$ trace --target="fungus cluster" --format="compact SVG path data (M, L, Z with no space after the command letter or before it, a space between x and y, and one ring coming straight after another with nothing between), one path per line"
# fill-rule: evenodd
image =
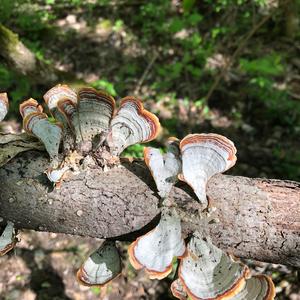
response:
M206 186L209 179L216 174L224 172L236 163L236 149L232 141L221 135L209 133L210 134L191 134L180 140L170 137L167 142L167 152L163 154L160 150L148 146L144 150L144 159L155 181L159 196L162 198L161 217L157 226L149 232L137 238L128 248L129 260L135 269L144 269L151 279L163 279L171 273L174 260L179 259L178 278L173 281L171 288L174 297L181 299L223 299L270 300L275 298L274 286L271 279L264 275L252 276L247 266L235 260L226 253L211 243L209 239L197 232L185 240L182 233L181 217L171 199L170 192L177 180L182 180L192 187L202 207L207 208ZM50 116L45 113L42 106L32 98L25 101L20 105L20 113L23 119L23 128L28 134L36 136L43 144L50 157L50 166L45 172L49 180L58 188L66 173L79 171L91 161L104 169L119 164L119 155L130 145L148 142L156 138L160 130L160 124L158 118L144 108L141 100L133 97L125 97L120 102L119 108L116 109L115 99L105 91L98 91L92 88L83 88L75 91L66 85L56 85L43 96L49 110ZM106 240L98 249L90 255L77 272L78 283L90 286L103 286L121 273L121 259L115 241ZM13 248L16 242L15 231L12 223L9 221L0 238L0 256ZM0 122L5 116L8 109L7 95L3 92L0 96Z

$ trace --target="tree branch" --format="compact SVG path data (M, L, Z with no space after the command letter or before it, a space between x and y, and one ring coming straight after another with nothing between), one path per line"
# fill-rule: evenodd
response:
M159 201L152 178L148 170L142 162L124 163L121 167L105 172L98 169L90 169L66 180L60 190L54 190L43 173L48 164L47 158L40 153L32 151L24 153L15 158L0 169L0 216L6 220L12 220L18 227L44 231L56 232L103 238L117 238L123 240L131 240L142 232L154 226L159 212L157 206ZM208 186L208 194L213 206L217 207L216 215L219 219L220 223L203 225L205 221L197 219L199 207L191 190L183 183L176 186L171 195L177 204L188 215L183 224L184 233L187 234L196 229L208 233L217 245L239 257L251 258L259 260L296 266L300 266L300 183L289 181L262 179L253 179L236 176L218 175L211 179Z

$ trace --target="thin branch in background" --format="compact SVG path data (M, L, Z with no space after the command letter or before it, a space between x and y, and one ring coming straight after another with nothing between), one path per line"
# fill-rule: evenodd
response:
M235 60L246 45L247 43L250 39L257 31L259 29L271 18L272 14L271 13L269 14L263 18L253 27L252 28L241 42L231 57L225 65L217 77L216 77L214 82L206 95L204 99L205 104L207 104L210 98L222 79L226 73L229 67L233 64Z
M151 69L153 65L157 59L159 55L156 51L144 72L138 82L135 88L133 93L135 96L138 95L143 84Z

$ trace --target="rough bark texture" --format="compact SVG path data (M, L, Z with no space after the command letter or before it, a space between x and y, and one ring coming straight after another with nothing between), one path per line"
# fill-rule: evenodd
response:
M10 220L16 223L18 227L44 231L59 232L102 238L117 237L121 239L132 239L155 224L159 211L157 207L159 200L150 174L142 162L128 163L104 173L98 169L89 170L66 180L60 190L54 190L43 173L49 161L39 152L28 152L17 157L0 169L0 216L5 220ZM221 222L208 224L205 229L204 222L196 218L198 206L192 191L184 184L177 185L171 195L181 209L189 216L184 218L184 230L186 234L196 229L209 234L214 242L222 248L229 251L237 256L296 266L300 266L300 183L288 181L249 178L234 176L219 175L212 178L208 186L208 192L212 205L217 207L216 215Z
M54 84L58 82L67 80L74 81L75 79L74 75L60 71L54 68L53 65L47 64L42 60L40 59L29 49L20 41L18 35L7 28L0 23L0 61L2 61L6 64L13 70L17 73L27 76L36 84L50 85Z

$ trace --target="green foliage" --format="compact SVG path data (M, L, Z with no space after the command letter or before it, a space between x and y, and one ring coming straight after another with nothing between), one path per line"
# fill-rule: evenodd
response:
M105 90L113 96L116 96L117 94L116 90L115 89L114 84L104 79L99 80L95 81L90 85L93 87L97 89L103 89Z
M278 76L282 75L284 71L284 67L282 63L282 59L280 55L281 54L272 53L272 54L262 57L256 59L250 60L244 58L240 59L240 67L242 70L250 75L270 76Z
M122 154L122 156L129 157L133 157L142 158L143 156L143 150L145 146L144 146L140 144L136 144L127 148Z

